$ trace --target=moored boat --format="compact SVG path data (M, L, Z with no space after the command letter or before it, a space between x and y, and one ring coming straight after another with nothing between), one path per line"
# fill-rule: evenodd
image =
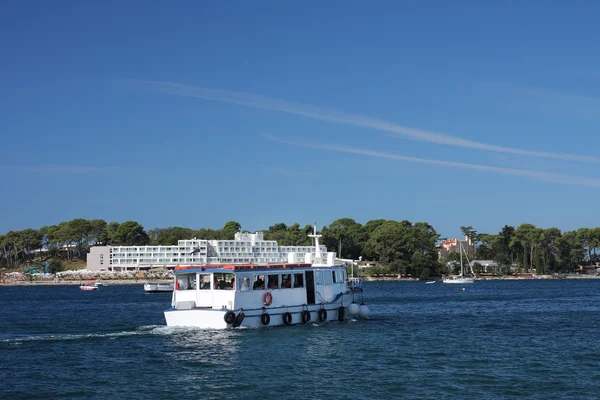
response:
M475 279L475 274L469 261L468 256L466 252L463 247L461 242L459 242L460 246L459 248L460 254L460 265L461 267L459 275L453 275L443 276L442 282L448 284L470 284L474 283ZM463 256L463 252L464 252L471 271L471 275L465 275L464 271Z
M95 285L94 282L85 282L87 283L82 283L79 288L82 290L87 291L98 290L98 286Z
M144 291L148 293L150 293L173 292L174 288L174 284L170 283L156 283L146 282L144 285Z
M354 282L350 283L347 276L345 264L337 265L333 263L334 257L326 257L327 261L323 261L315 226L314 230L315 246L314 259L309 263L294 262L258 265L254 264L186 266L175 267L174 287L171 308L164 312L167 326L190 326L213 329L227 329L241 327L256 327L301 324L310 322L343 321L350 315L367 318L369 314L368 307L361 301L360 307L356 302L358 297L362 298L363 289Z

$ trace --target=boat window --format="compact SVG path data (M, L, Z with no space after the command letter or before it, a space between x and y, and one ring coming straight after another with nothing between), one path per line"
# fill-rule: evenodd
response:
M261 275L254 275L253 284L253 290L264 290L265 288L265 275L259 274Z
M333 283L337 283L338 281L338 271L332 271L332 273Z
M238 275L238 281L239 279L238 286L238 290L241 291L247 291L251 289L251 276L249 275Z
M279 288L279 275L277 274L271 274L273 275L268 275L268 288L271 289L275 289Z
M291 283L292 285L291 278L291 274L282 274L282 283L281 287L284 288L291 288Z
M325 272L324 274L325 280L325 284L332 284L332 274L329 272L327 272L323 271Z
M297 273L295 274L294 275L294 288L299 288L304 287L304 277L302 273Z
M190 290L195 289L195 274L184 274L178 276L176 286L177 290Z
M234 288L234 274L232 273L215 273L214 276L214 287L215 289L224 290L230 290Z
M323 271L316 271L315 276L316 280L316 284L318 285L322 285L323 283Z
M209 290L210 288L210 274L200 274L199 277L199 286L200 290Z

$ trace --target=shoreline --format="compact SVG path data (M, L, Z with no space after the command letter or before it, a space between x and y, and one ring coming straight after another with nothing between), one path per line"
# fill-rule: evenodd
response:
M587 279L600 279L600 276L581 274L561 274L559 275L540 275L514 276L498 276L500 277L493 276L479 277L475 278L475 281L506 280L564 280ZM422 280L417 278L408 278L386 277L362 277L364 281L387 281L410 282L441 281L442 277L431 278L426 280Z
M5 286L79 286L85 282L99 281L103 283L107 286L118 285L142 285L147 282L158 283L172 283L173 279L147 279L143 280L125 279L108 279L104 280L90 279L82 280L63 280L59 281L49 280L34 280L30 281L18 280L10 282L0 282L0 287ZM588 275L583 274L579 275L545 275L523 276L482 277L476 278L476 281L501 280L505 280L509 281L516 280L562 280L585 279L600 279L600 276ZM441 278L422 280L415 278L379 277L362 277L365 282L370 281L410 282L441 281Z
M111 280L112 279L104 280L87 279L83 280L56 281L52 280L24 281L2 282L1 281L0 286L79 286L86 282L94 282L98 281L103 283L107 286L120 285L142 285L147 282L158 283L172 283L173 279L158 279L136 280L127 279Z

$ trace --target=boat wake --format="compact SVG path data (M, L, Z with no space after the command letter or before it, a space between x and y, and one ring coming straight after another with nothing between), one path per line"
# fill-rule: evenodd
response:
M168 335L187 330L185 329L156 325L153 326L145 326L139 327L133 330L129 330L117 332L94 333L76 334L63 333L25 334L0 334L0 343L5 344L21 344L34 341L37 342L44 341L49 342L72 341L95 339L113 339L143 335Z

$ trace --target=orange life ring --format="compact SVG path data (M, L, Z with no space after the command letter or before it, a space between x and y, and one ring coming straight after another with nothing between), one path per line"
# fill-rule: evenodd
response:
M265 306L269 306L272 304L273 298L271 292L266 292L263 296L263 303Z

